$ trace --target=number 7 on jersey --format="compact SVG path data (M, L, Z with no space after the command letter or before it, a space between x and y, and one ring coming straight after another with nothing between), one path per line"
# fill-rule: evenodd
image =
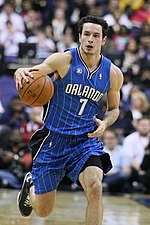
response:
M80 99L80 103L82 104L79 112L78 115L82 115L83 112L86 105L88 101L88 99Z

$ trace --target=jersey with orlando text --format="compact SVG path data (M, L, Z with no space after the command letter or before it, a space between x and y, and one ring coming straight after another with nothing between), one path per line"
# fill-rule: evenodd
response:
M78 48L73 48L68 50L72 53L72 62L69 70L65 77L62 79L54 81L54 93L53 97L49 103L45 106L44 115L44 120L46 127L50 130L61 134L72 135L79 135L91 131L95 128L96 124L93 120L93 116L97 115L97 111L99 106L99 102L102 97L104 93L108 91L110 87L110 73L111 61L103 56L100 65L91 73L82 59Z

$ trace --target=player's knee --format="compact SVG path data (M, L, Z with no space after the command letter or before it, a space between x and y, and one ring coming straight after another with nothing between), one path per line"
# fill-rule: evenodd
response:
M43 218L49 216L51 213L52 215L53 210L55 206L55 193L57 192L53 191L48 193L35 195L35 200L33 206L33 207L35 211L38 216Z
M97 201L95 200L99 201L101 199L102 195L102 185L101 181L97 180L96 180L93 182L92 183L88 188L87 191L86 195L87 193L88 200L92 200Z
M42 208L36 208L36 210L35 210L37 215L42 218L48 217L51 213L52 215L53 209L53 207L44 207Z

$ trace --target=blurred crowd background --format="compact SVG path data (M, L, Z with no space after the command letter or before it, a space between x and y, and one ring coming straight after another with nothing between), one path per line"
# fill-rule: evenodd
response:
M109 31L107 41L102 50L102 54L109 58L122 70L124 77L124 83L121 91L120 114L119 118L112 127L105 132L103 136L98 139L98 141L103 141L105 150L109 152L113 163L113 169L106 175L104 175L103 183L104 191L112 193L132 193L136 192L149 193L150 189L150 146L149 142L150 136L150 113L149 109L150 95L150 0L44 0L20 0L8 1L0 0L0 187L15 188L20 189L25 173L31 169L32 165L32 158L30 150L28 147L30 136L43 125L42 120L42 107L31 107L24 105L18 97L13 78L14 71L20 67L27 67L35 65L40 62L48 56L58 51L63 51L67 48L78 46L78 30L77 26L80 18L89 14L102 17L109 23ZM60 187L65 189L76 190L81 189L65 177ZM107 107L105 95L101 102L97 116L101 119Z

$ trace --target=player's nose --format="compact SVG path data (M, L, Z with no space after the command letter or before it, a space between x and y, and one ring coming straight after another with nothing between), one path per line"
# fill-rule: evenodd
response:
M93 36L91 34L88 39L88 40L91 44L93 41Z

